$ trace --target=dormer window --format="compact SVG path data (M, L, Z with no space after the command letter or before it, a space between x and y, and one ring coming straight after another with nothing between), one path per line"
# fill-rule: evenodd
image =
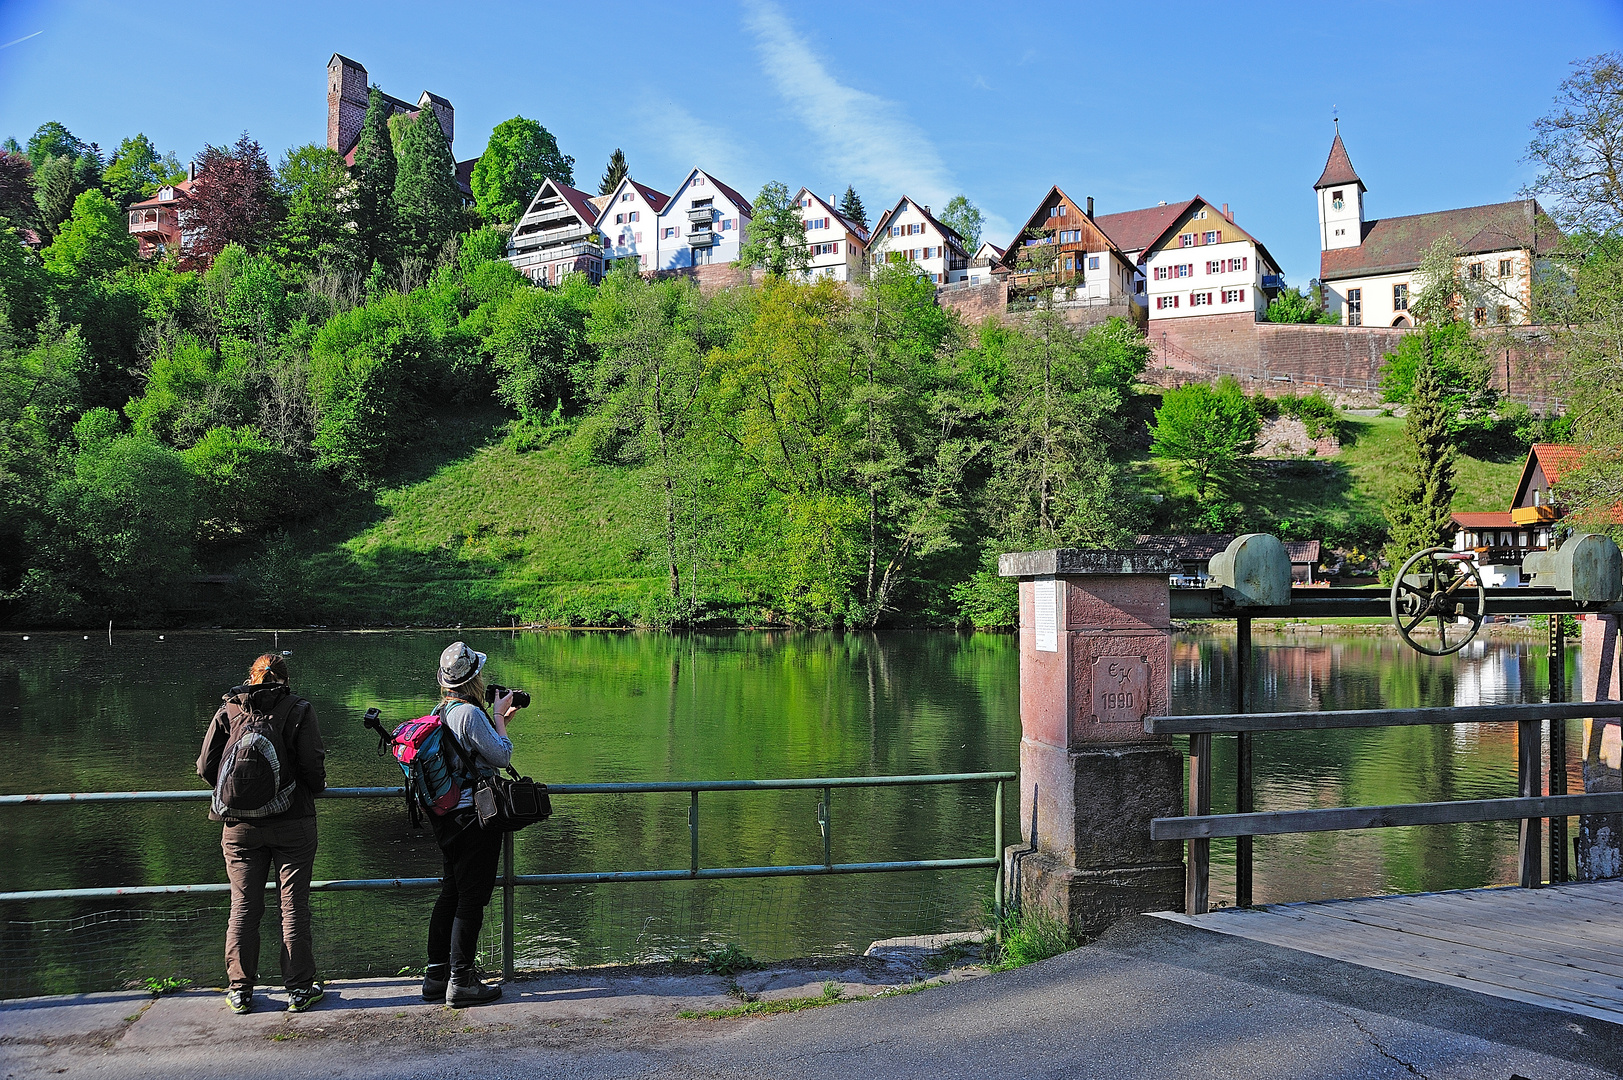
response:
M1340 190L1332 191L1332 206L1334 210L1339 211L1344 208L1344 192Z

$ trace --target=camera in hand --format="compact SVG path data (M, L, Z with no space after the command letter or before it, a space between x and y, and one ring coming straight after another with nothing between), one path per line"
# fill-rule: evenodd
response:
M486 702L493 705L498 696L511 693L513 706L518 709L528 708L531 703L531 696L527 691L507 688L499 685L492 684L486 687Z

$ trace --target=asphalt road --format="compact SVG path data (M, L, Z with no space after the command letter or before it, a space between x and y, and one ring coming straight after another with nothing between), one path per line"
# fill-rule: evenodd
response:
M242 1026L215 1004L202 1019L147 1027L147 1018L97 1032L20 1037L0 1029L0 1076L296 1079L306 1077L586 1078L741 1077L901 1080L914 1077L1168 1077L1305 1078L1444 1077L1546 1080L1618 1076L1623 1067L1623 1028L1139 916L1125 921L1095 944L1031 967L896 997L848 1003L775 1017L734 1020L681 1020L667 1001L637 1011L509 1005L464 1012L380 1001L365 1009L334 1009Z

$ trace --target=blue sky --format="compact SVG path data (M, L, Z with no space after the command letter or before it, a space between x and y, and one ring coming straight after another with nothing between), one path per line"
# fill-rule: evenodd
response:
M1530 122L1545 111L1571 60L1623 47L1623 3L1611 2L1250 4L788 3L760 0L681 4L598 3L309 3L172 5L0 0L0 134L23 138L48 118L107 148L137 130L183 158L249 130L271 153L325 137L325 62L335 50L362 62L385 91L410 100L428 88L456 104L458 158L475 156L495 123L517 114L540 120L576 160L576 182L593 190L610 150L623 146L637 178L665 191L697 164L751 195L768 179L834 193L854 183L873 216L905 193L938 208L960 191L986 211L989 238L1004 244L1052 183L1110 213L1198 195L1232 206L1238 222L1267 244L1294 283L1317 274L1314 183L1329 148L1333 107L1375 217L1508 200L1532 175L1523 160Z

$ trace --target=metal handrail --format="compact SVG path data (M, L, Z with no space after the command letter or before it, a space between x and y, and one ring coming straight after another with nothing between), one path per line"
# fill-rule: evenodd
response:
M1003 861L1003 783L1017 778L1015 771L897 776L617 783L547 784L551 795L610 795L656 793L689 793L690 865L685 869L635 870L522 875L514 873L513 834L504 836L502 885L504 900L502 938L504 978L514 976L514 889L520 885L532 886L680 880L707 880L994 868L994 906L1001 934L1004 894ZM836 863L832 859L831 794L834 788L889 787L973 783L994 783L994 853L988 857ZM701 868L698 860L698 800L700 792L820 789L817 815L825 860L820 864ZM0 796L0 806L80 805L98 803L183 802L209 800L210 790L17 794ZM0 902L108 898L153 895L228 893L231 887L225 883L187 884L0 892ZM328 892L437 888L442 884L439 877L322 880L310 882L311 891ZM323 799L404 797L401 787L329 788L316 796ZM267 891L277 887L276 881L266 881Z

